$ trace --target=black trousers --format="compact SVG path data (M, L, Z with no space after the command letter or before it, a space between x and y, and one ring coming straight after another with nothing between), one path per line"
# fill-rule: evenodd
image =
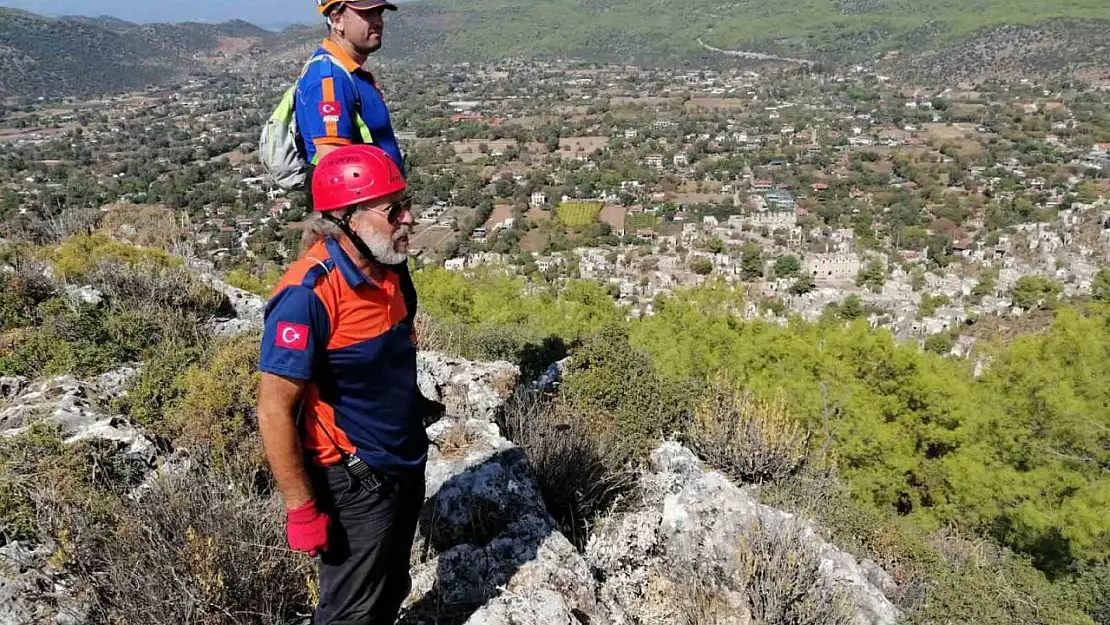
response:
M400 479L386 478L376 491L370 492L342 466L314 470L313 480L318 503L331 517L328 550L320 556L319 579L319 601L315 612L314 625L393 625L401 605L411 590L410 563L411 551L420 512L424 499L424 473L420 470Z
M408 262L387 266L399 275L401 288L407 311L406 321L411 328L415 328L415 320L418 302L416 290L411 277ZM311 187L311 182L316 166L310 164L308 168L305 189L307 205L307 209L311 214L314 206Z

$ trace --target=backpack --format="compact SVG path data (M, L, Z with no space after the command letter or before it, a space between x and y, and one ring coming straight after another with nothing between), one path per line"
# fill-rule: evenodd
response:
M309 164L306 159L303 137L296 126L295 107L297 86L313 62L323 61L328 63L323 75L330 78L333 67L337 67L354 83L354 78L338 60L324 52L311 58L305 65L297 81L287 89L271 116L262 127L259 143L259 158L266 172L266 180L284 189L291 189L303 186L306 180ZM373 143L371 134L360 113L356 112L355 120L363 142L368 144ZM357 109L361 112L361 99L355 83Z

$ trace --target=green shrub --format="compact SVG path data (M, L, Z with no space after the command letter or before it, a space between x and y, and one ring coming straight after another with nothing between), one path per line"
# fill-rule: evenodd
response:
M263 297L268 298L281 277L280 273L275 269L268 270L263 277L259 277L243 269L234 269L226 274L222 280L227 284Z
M13 539L33 539L73 532L67 520L73 515L81 515L93 522L103 521L113 507L112 496L137 486L145 469L120 453L118 444L112 441L94 440L64 445L58 427L39 424L32 426L21 435L0 439L0 532Z
M257 429L255 414L257 398L259 346L260 338L257 334L247 334L213 343L202 360L190 366L175 379L161 426L154 428L158 433L190 449L201 449L218 466L223 466L240 456L244 447L252 440Z
M655 371L649 357L631 347L626 327L611 323L596 334L589 337L575 351L561 388L567 405L572 410L585 416L587 421L595 430L599 439L622 451L626 459L640 459L665 437L677 434L685 427L688 411L697 395L694 386L662 379Z
M103 259L111 259L130 264L150 263L159 267L180 266L184 261L161 249L134 246L116 241L106 234L98 233L89 235L78 235L70 237L52 251L51 256L59 276L63 278L79 278Z
M927 337L924 342L924 349L929 352L943 356L949 353L952 347L953 343L951 336L945 333L937 333Z
M815 520L832 543L862 558L873 560L891 574L898 587L892 598L907 614L907 622L921 625L942 622L994 625L1018 623L1040 623L1088 625L1092 622L1063 585L1054 584L1025 557L1010 552L985 539L967 539L940 532L930 534L908 519L861 504L851 496L849 489L828 472L805 472L798 476L766 486L760 492L761 501Z
M0 331L34 325L39 322L39 318L35 313L39 304L55 296L57 292L53 284L42 275L29 272L17 272L9 274L0 274Z
M192 366L199 362L204 355L204 347L191 345L168 346L153 357L145 361L138 375L129 388L127 393L116 400L113 407L116 411L129 417L135 422L147 427L156 427L163 422L166 412L181 396L185 390L179 383L180 377Z
M92 305L55 297L42 303L35 310L35 316L43 321L38 326L24 329L9 337L11 345L0 351L0 375L22 375L30 377L69 374L86 377L102 373L122 364L139 361L156 353L182 345L194 344L202 339L201 320L195 315L178 309L149 306L141 308L113 307L106 304Z

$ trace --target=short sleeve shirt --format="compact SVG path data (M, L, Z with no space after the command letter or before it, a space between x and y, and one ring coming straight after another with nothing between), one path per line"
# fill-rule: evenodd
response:
M356 455L378 470L395 475L423 468L428 444L421 419L411 411L416 392L416 354L398 276L390 270L380 284L371 281L350 259L336 240L329 238L313 247L287 270L266 306L261 350L260 371L306 382L301 421L304 444L316 465L327 466L340 462L340 451Z
M343 49L329 39L325 39L312 58L330 54L346 71L325 60L309 63L304 73L297 82L295 109L296 122L302 136L307 160L315 164L317 148L323 145L347 145L366 142L357 122L360 117L369 132L370 142L386 151L404 173L403 157L392 126L390 115L379 86L372 75L351 58Z

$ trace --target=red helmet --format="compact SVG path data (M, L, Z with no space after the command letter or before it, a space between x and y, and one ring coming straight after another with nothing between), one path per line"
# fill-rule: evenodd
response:
M372 145L358 144L338 148L324 156L317 164L311 181L314 211L325 212L351 207L358 204L386 197L406 188L406 182L395 162L385 151Z

